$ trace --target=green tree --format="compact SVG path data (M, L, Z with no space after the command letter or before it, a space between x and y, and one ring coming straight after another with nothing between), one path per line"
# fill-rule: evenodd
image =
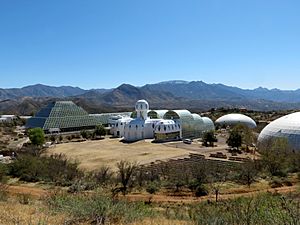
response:
M38 146L42 146L40 145L44 144L45 140L45 135L43 129L39 128L33 128L28 131L29 137L30 140L33 145Z
M237 181L243 183L243 184L247 184L250 189L250 185L254 182L258 175L259 171L259 165L257 161L253 161L251 160L242 164L241 164L239 172L237 179Z
M237 131L236 130L232 130L230 133L229 137L226 142L228 145L229 146L233 148L237 148L238 149L242 144L242 138L241 134Z
M276 176L286 176L286 173L290 167L294 165L291 163L291 159L296 157L295 156L295 155L289 146L287 138L275 138L273 139L267 140L262 143L260 143L259 148L259 153L260 151L262 161L267 170L271 175Z
M100 136L100 137L105 135L106 134L106 130L105 129L102 125L98 125L98 127L97 125L94 131L94 135L96 136Z
M217 142L218 141L215 135L214 131L207 131L209 132L205 132L202 139L203 145L207 147L208 146L214 147L212 146L214 146L214 142Z
M246 145L247 146L248 146L254 143L255 141L255 137L251 129L245 125L243 124L238 124L231 130L238 132L242 137L242 143Z

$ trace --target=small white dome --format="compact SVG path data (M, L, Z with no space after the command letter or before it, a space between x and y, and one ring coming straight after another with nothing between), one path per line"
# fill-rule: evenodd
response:
M254 128L257 126L255 121L251 118L242 114L227 114L229 115L225 115L219 118L215 121L216 124L221 125L232 126L238 124L243 124L249 127L250 128Z
M136 112L137 111L148 111L149 109L149 105L147 101L145 100L138 100L135 105Z
M291 147L296 150L300 150L300 112L296 112L282 117L273 121L262 130L258 138L258 143L260 144L265 141L268 140L275 138L287 138L288 142L290 146Z

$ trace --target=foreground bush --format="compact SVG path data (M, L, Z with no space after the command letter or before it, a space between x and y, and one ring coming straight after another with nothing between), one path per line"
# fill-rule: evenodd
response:
M147 206L142 203L134 202L129 202L117 200L104 196L100 194L92 194L88 195L80 194L55 193L47 199L47 203L53 211L59 213L63 212L68 214L71 219L70 223L75 223L79 221L87 221L91 223L102 224L106 224L117 223L121 222L126 224L132 222L141 220L145 218L153 215L153 211Z
M49 157L44 156L42 157L38 156L26 155L22 156L15 161L10 165L10 173L12 176L19 177L22 181L33 182L40 181L53 182L58 185L66 186L72 184L72 182L82 175L78 168L78 163L70 161L64 155L61 154L57 155L52 155Z
M239 198L235 200L226 201L218 203L207 203L198 205L190 208L189 214L191 219L195 221L195 224L238 224L242 225L247 224L294 224L292 225L300 224L300 207L299 196L287 197L269 194L264 194L259 196L251 198Z

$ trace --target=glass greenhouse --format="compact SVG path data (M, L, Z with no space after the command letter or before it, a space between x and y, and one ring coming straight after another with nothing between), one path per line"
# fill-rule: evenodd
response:
M38 112L37 112L35 116L29 119L26 124L26 128L32 128L39 127L43 129L45 133L49 133L49 130L55 129L61 132L65 132L78 131L85 129L94 129L96 125L102 124L95 119L95 118L90 116L86 111L71 101L56 101L58 102L53 102L49 104Z

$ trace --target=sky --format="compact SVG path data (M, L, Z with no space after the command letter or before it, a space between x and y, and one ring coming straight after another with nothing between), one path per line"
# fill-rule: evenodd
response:
M112 88L124 83L140 86L145 84L169 80L201 80L208 83L218 83L245 88L255 88L260 86L269 88L292 89L300 88L300 0L155 0L25 0L0 0L0 88L20 87L38 83L56 86L66 85L77 86L87 89L94 88Z

